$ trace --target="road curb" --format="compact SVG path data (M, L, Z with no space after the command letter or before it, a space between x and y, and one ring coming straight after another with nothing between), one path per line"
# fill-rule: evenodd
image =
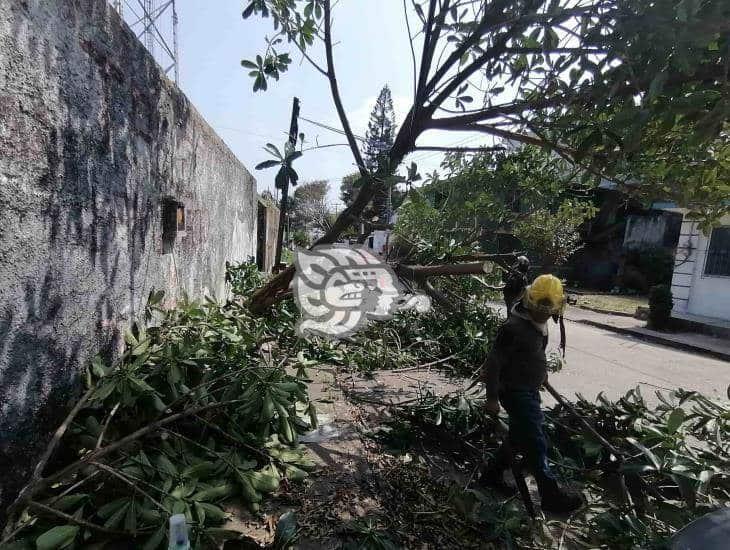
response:
M573 320L566 318L567 320L608 330L618 333L632 336L639 339L686 351L707 355L730 363L730 353L726 353L682 342L679 342L626 328L621 327L586 319Z
M611 315L624 317L635 318L635 314L628 313L624 312L620 312L587 306L574 304L570 304L570 308L571 307L603 314L607 315Z

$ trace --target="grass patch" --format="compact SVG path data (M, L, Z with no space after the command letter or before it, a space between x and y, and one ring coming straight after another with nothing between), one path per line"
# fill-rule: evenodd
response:
M639 306L648 306L648 299L644 296L632 296L604 294L582 294L577 296L577 306L633 315Z

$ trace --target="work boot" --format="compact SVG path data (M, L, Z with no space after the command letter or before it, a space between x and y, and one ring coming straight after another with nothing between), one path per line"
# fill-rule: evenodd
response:
M483 470L479 481L481 485L488 487L506 496L511 496L516 493L516 489L505 481L504 474L510 465L510 450L503 444L497 450L492 458Z
M579 509L583 504L583 499L580 493L572 489L565 487L559 485L556 480L545 477L536 479L541 500L541 507L543 511L557 513L566 513Z
M504 496L513 496L516 492L516 488L506 482L504 478L505 470L494 465L485 468L479 480L480 485L487 487L496 491Z

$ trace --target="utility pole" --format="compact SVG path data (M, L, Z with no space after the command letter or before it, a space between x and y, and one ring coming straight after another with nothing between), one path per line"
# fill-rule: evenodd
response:
M280 207L280 212L275 259L275 265L278 270L281 261L281 255L284 230L286 226L286 220L288 205L289 178L288 175L283 184ZM298 120L300 107L298 98L294 97L293 100L292 113L289 134L289 138L288 142L292 151L295 148L298 136Z
M179 85L179 55L178 32L179 19L175 0L127 0L125 20L167 75L171 74ZM113 0L113 7L122 15L122 0Z

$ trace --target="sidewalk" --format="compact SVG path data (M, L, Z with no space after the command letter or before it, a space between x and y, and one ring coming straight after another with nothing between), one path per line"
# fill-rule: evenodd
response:
M657 331L646 328L646 322L627 316L606 314L571 306L567 307L565 314L565 319L633 336L645 340L688 351L706 354L730 362L730 339L711 336L689 332L680 332L670 333Z

